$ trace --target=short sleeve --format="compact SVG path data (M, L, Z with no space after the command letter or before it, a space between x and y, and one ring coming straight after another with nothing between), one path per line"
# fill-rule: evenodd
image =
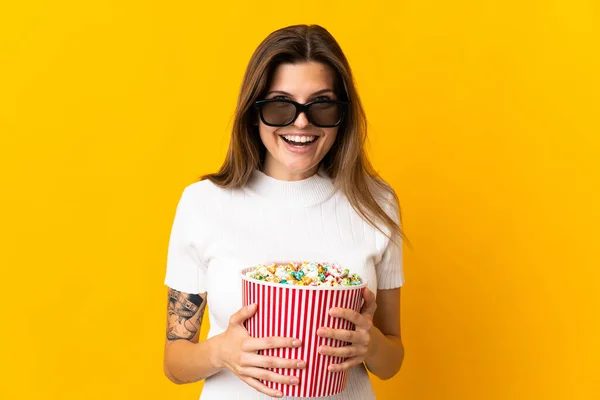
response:
M381 259L375 266L377 276L378 288L382 290L388 289L392 289L400 287L404 284L403 261L402 239L397 235L393 235L394 241L390 240L386 237L385 244ZM388 197L390 203L384 202L382 206L384 210L397 224L401 224L399 209L398 205L393 197Z
M183 192L178 203L170 235L164 284L171 288L184 293L197 294L206 292L205 278L206 272L206 267L203 261L200 242L202 225L199 209L201 205L195 200L191 189L187 187Z

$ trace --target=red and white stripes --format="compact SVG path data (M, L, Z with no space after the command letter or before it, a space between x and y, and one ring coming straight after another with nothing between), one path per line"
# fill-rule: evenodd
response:
M263 337L278 336L302 339L302 346L294 349L269 349L264 351L264 355L293 359L300 359L306 361L306 368L302 370L294 369L273 369L278 374L298 376L300 384L292 386L267 381L263 382L266 386L282 391L285 396L310 397L329 396L339 393L345 389L348 371L333 373L326 370L329 365L344 362L344 358L320 355L317 351L320 345L339 347L349 344L339 340L320 338L316 333L319 327L323 326L338 329L355 330L354 324L344 319L330 317L328 312L331 307L349 308L359 312L362 304L362 288L367 285L348 287L310 287L277 285L249 279L244 276L242 282L243 306L257 303L257 313L246 321L246 328L252 337Z

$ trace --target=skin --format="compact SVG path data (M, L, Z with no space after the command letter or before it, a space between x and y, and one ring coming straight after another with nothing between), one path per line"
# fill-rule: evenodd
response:
M189 294L170 289L169 294L167 316L167 340L172 341L181 339L186 340L197 340L199 333L206 302L205 300L206 296L201 296L197 294Z
M168 303L167 334L165 345L164 372L168 378L178 384L191 383L208 377L226 368L251 387L272 397L282 397L282 393L261 384L260 379L292 385L298 384L297 378L274 373L265 368L287 368L302 369L306 366L303 360L295 360L259 355L257 351L272 348L298 348L302 343L296 338L271 337L258 339L250 337L243 325L244 321L256 313L256 304L244 307L231 316L228 327L224 333L199 342L199 333L206 301L206 294L189 294L170 289ZM339 330L321 327L316 334L322 337L342 340L351 344L338 348L321 346L319 350L321 354L346 357L346 361L340 364L333 364L328 367L330 371L342 371L362 363L374 374L383 379L389 379L399 371L404 358L404 351L400 334L400 289L378 290L376 299L373 293L365 288L363 293L365 301L360 313L349 309L333 308L329 311L332 316L349 320L356 325L355 331ZM309 123L302 112L291 126L283 127L271 127L259 122L259 134L267 150L263 172L276 179L290 181L304 179L316 174L320 162L334 144L338 128L318 128ZM281 96L303 103L319 98L337 99L333 92L334 74L329 67L321 63L310 62L297 64L284 64L277 67L267 98ZM287 150L279 136L284 134L309 134L319 136L318 141L310 152L299 154Z
M285 127L270 127L259 121L259 131L260 137L267 150L263 169L264 173L279 180L291 181L305 179L315 174L321 161L333 145L337 135L338 127L328 128L320 128L309 123L305 114L301 113L293 124ZM316 99L325 99L334 100L338 99L334 91L334 75L331 68L321 63L309 62L298 64L284 64L279 66L274 73L271 86L267 94L266 99L280 98L291 99L303 104ZM313 146L313 150L305 154L294 153L287 150L285 143L279 136L289 134L306 134L320 137Z

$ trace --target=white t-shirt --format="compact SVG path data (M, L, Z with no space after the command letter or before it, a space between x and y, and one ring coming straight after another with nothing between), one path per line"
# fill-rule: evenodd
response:
M247 185L240 189L223 189L206 180L194 183L185 188L178 204L172 228L168 251L165 285L178 291L195 294L207 292L207 304L210 323L209 338L224 332L227 327L230 316L242 307L242 287L239 275L242 268L272 261L318 261L335 262L366 279L370 290L398 288L403 285L402 250L359 216L352 207L343 193L335 188L332 179L320 168L317 174L301 181L279 181L256 169ZM244 383L228 370L223 370L205 380L201 400L270 399ZM375 398L366 368L362 364L350 369L347 387L341 394L327 398L339 400L363 400ZM398 210L380 203L391 217L399 223ZM385 226L381 226L385 233L390 233Z

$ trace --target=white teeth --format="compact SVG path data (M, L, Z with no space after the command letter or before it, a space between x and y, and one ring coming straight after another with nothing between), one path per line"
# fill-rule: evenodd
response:
M292 141L298 143L302 143L311 142L315 140L317 136L303 136L289 135L285 135L284 138L290 141Z

